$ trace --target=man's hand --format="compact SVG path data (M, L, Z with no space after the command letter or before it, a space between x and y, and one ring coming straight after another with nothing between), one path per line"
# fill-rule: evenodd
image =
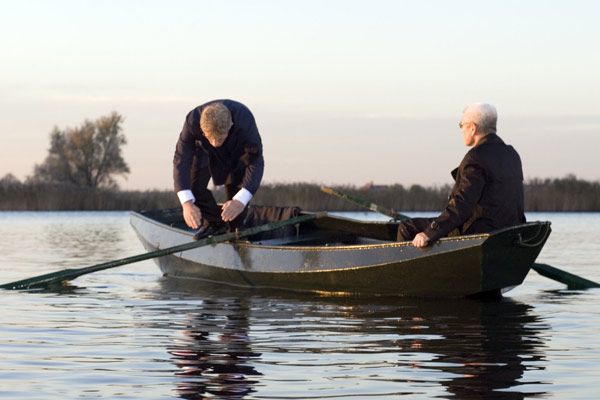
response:
M223 221L228 222L234 220L245 208L244 204L237 200L230 200L223 204L221 217Z
M188 201L182 204L183 212L183 216L186 223L190 228L195 229L199 229L201 222L202 218L202 214L199 208L192 201Z
M419 232L415 237L412 242L412 244L416 247L422 248L427 246L428 245L430 240L429 237L423 232Z

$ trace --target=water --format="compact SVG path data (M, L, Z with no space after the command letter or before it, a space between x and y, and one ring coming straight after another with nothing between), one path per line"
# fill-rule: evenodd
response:
M521 399L525 398L596 399L600 388L600 290L568 291L562 285L531 272L523 284L498 301L342 298L234 289L219 285L191 285L185 281L163 278L152 260L82 276L60 292L1 292L0 347L0 399L163 399L240 398L281 399L390 398ZM64 268L85 266L144 252L123 213L0 213L0 283ZM528 214L528 220L552 220L554 230L539 260L600 282L600 214L564 214Z

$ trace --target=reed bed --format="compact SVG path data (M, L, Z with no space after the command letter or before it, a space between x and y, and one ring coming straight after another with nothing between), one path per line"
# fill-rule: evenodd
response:
M37 183L0 180L0 211L21 211L25 210L46 211L91 210L143 210L176 207L180 206L175 193L169 190L126 191L115 189L95 189L66 184L50 183ZM572 175L564 178L546 179L529 179L525 185L525 207L527 211L576 212L600 211L600 182L596 181L592 182L578 179ZM427 187L416 185L406 187L399 184L382 186L360 187L350 185L334 186L336 190L364 198L381 205L399 211L437 211L443 208L451 189L451 185ZM320 189L320 185L315 183L264 183L253 200L254 204L285 206L297 206L307 210L360 210L355 205L323 193ZM224 196L222 188L218 188L213 191L217 201L224 201Z

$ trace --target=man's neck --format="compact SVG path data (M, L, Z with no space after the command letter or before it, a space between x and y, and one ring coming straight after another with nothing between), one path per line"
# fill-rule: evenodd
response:
M487 133L489 134L476 134L474 137L474 143L473 147L476 147L489 139L491 133Z

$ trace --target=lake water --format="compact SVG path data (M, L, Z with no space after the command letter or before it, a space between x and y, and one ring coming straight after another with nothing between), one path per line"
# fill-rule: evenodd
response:
M290 399L385 398L522 399L526 398L593 399L600 398L600 290L568 291L562 285L530 272L524 283L499 301L342 298L258 292L164 278L152 260L82 276L59 292L1 291L0 323L0 399L202 399L207 398ZM59 212L0 212L0 282L7 282L64 268L85 266L145 252L130 226L128 213ZM538 260L600 282L600 213L531 214L529 220L552 220L553 232ZM373 217L359 212L357 217Z

